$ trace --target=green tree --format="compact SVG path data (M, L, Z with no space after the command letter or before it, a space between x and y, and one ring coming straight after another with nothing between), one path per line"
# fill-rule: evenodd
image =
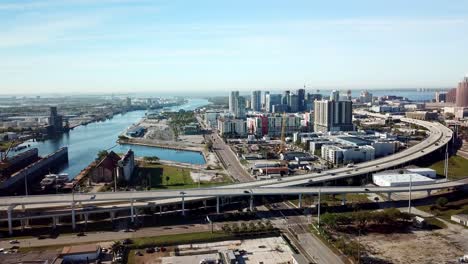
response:
M98 152L97 156L97 160L101 160L109 154L107 150L102 150Z
M436 200L436 205L440 207L445 207L448 203L449 202L447 198L445 197L441 197Z

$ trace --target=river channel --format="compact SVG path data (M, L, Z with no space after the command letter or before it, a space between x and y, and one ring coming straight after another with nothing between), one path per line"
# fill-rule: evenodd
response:
M39 149L39 155L44 156L53 152L64 146L68 146L69 158L69 163L63 168L61 172L68 173L71 178L75 177L80 171L86 167L96 158L98 151L103 150L112 150L117 153L124 153L130 148L134 151L136 156L156 156L163 160L189 163L196 164L205 164L205 159L201 153L192 151L184 151L136 145L122 145L116 144L117 138L126 128L135 123L141 118L145 116L146 111L133 111L123 114L119 114L105 121L91 123L85 126L81 126L77 127L60 137L39 142L29 142L25 143ZM204 99L190 99L187 103L182 105L171 107L171 110L176 111L180 109L188 110L192 110L210 103Z

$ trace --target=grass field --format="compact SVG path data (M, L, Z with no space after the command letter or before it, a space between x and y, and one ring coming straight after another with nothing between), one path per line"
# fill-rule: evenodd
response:
M454 155L449 158L449 167L448 176L451 180L463 178L468 176L468 160L460 156L458 156ZM437 162L429 167L435 170L436 170L437 174L440 175L444 175L444 160L440 160L442 161Z
M427 205L416 207L421 210L432 214L445 220L450 221L451 216L455 214L468 214L468 198L463 198L465 199L461 199L454 201L449 201L449 203L443 208L439 208L436 206Z
M152 189L175 189L194 188L198 188L199 184L193 181L190 175L190 171L189 169L159 164L148 164L141 167L138 167L136 172L137 174L136 180L143 186L151 186ZM201 182L199 187L208 187L222 185L230 182L228 177L224 177L223 181L217 182Z

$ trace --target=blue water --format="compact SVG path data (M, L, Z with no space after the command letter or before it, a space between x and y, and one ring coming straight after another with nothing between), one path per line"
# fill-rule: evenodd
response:
M105 121L92 123L85 126L79 126L58 138L48 140L41 142L29 142L25 143L30 145L39 149L39 155L43 156L51 153L64 146L68 146L69 156L69 163L61 172L69 173L70 177L75 177L80 171L86 167L96 158L97 154L100 150L112 150L117 153L121 153L125 152L130 148L134 151L136 156L156 156L163 160L166 160L196 164L205 164L205 160L202 154L198 152L188 151L183 151L144 146L128 145L120 145L116 144L117 138L126 128L135 123L145 115L146 111L134 111L123 114L115 115L113 118ZM204 99L191 99L188 103L170 108L175 111L181 109L188 110L192 110L210 103Z

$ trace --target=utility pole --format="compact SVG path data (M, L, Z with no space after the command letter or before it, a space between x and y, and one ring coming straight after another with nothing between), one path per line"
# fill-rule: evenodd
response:
M411 214L411 206L412 190L412 175L410 174L409 192L409 198L408 209L408 213Z
M449 159L448 150L448 142L446 145L445 157L444 168L444 173L446 181L448 180L448 157Z
M319 187L318 198L318 227L320 227L320 210L321 194L321 187Z

